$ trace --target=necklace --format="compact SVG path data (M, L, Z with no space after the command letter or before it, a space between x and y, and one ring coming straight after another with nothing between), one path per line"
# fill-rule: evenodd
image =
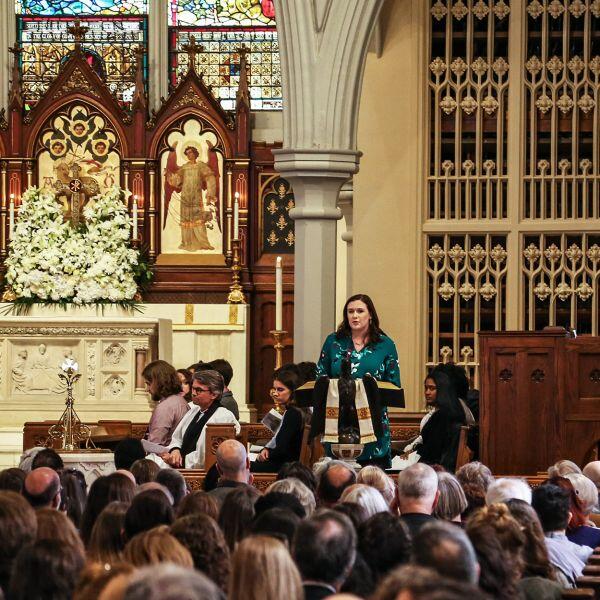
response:
M365 346L366 345L364 339L362 340L353 340L355 339L352 340L355 350L358 351L362 350Z

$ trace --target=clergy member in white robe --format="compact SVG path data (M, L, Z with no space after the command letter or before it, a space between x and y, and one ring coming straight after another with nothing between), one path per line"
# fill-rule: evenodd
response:
M216 371L207 370L194 373L191 390L193 406L184 416L176 428L172 436L171 442L164 452L157 454L150 454L146 457L156 462L162 467L197 469L204 469L206 428L207 424L233 424L238 435L241 429L240 425L231 411L220 406L219 402L224 389L223 377Z

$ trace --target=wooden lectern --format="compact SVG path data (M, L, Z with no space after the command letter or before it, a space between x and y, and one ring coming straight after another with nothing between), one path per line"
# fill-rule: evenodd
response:
M490 467L495 474L530 475L542 471L559 459L570 459L581 466L593 457L600 440L600 337L584 336L576 338L567 337L564 329L540 332L481 332L480 454L482 462Z

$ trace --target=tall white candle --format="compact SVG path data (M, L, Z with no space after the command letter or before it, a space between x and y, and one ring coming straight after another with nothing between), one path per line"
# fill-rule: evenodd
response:
M235 191L234 210L233 235L233 239L238 241L239 237L239 193Z
M278 332L282 330L283 287L282 274L282 257L278 256L276 259L275 280L276 286L276 301L275 324L275 328Z
M13 239L14 228L15 216L15 212L14 195L11 194L9 206L9 239Z
M138 236L138 205L137 196L134 196L133 203L133 239L136 240Z

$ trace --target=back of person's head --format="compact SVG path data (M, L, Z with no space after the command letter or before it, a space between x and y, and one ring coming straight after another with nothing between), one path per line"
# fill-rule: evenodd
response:
M314 511L316 507L316 502L314 494L302 481L293 477L290 477L276 481L269 486L266 493L269 494L273 492L280 492L294 495L300 502L304 509L306 516L310 516Z
M0 491L13 491L19 494L22 493L26 476L26 472L19 468L8 468L0 471Z
M391 572L380 584L371 600L463 600L467 598L471 600L489 600L489 597L479 590L475 585L443 577L432 569L414 565L404 565Z
M235 439L229 439L223 441L218 447L216 451L216 462L217 468L223 479L236 479L247 472L249 468L248 457L245 446Z
M148 388L153 400L157 401L170 396L179 394L182 390L181 383L176 370L172 365L163 360L156 360L146 365L142 372L142 376L147 384Z
M156 475L154 480L168 489L173 498L173 505L175 509L187 493L187 487L185 479L181 473L175 469L169 468L163 468L165 469L160 469Z
M177 519L172 525L170 529L171 534L190 552L196 569L203 572L225 592L227 588L230 574L230 553L223 534L214 519L204 514L195 514Z
M475 484L481 487L486 491L491 484L495 481L491 470L485 465L478 461L472 461L464 465L457 470L455 476L462 485L469 484Z
M586 464L583 469L582 473L596 484L597 487L600 486L600 461L592 461Z
M276 480L278 481L284 479L293 477L301 481L315 494L317 487L317 480L315 475L312 470L298 461L285 463L277 473Z
M84 474L80 471L76 469L64 469L59 472L59 476L62 490L61 493L61 501L60 510L66 513L77 528L79 528L87 497L87 485Z
M73 595L73 600L113 600L117 599L122 600L124 591L128 584L129 579L135 570L133 566L123 562L111 564L108 569L106 563L96 562L92 560L87 562L86 566L82 570ZM118 589L120 593L117 592L116 585Z
M374 465L367 465L360 470L357 476L356 482L370 486L379 491L384 498L388 505L392 505L396 497L396 489L393 481L382 469Z
M232 572L229 593L229 600L279 600L285 598L291 600L303 600L304 594L299 572L284 544L273 537L260 535L252 535L241 541L234 552L232 562Z
M438 491L438 475L430 466L422 463L417 463L400 472L398 476L398 500L402 512L402 507L408 503L417 503L422 506L425 511L431 513Z
M549 480L550 479L557 476L564 477L570 473L577 473L581 474L582 471L577 464L572 461L568 460L561 460L550 466L547 471Z
M123 533L124 529L125 515L130 504L123 502L115 501L108 504L102 511L96 520L92 530L87 552L88 559L105 564L113 564L121 560L125 542Z
M290 510L296 514L299 518L304 518L306 514L305 510L300 501L294 494L275 491L272 492L269 492L258 498L254 506L256 516L257 516L266 511L275 508L281 508Z
M225 358L220 358L203 364L200 370L208 370L210 369L219 372L223 378L225 388L228 387L233 377L233 370L231 365Z
M129 540L139 533L144 532L160 525L170 525L174 519L174 513L171 505L164 493L158 490L147 490L135 496L125 515L124 529L126 539Z
M136 496L144 492L152 490L159 491L164 494L168 501L171 506L175 505L173 497L171 493L167 487L155 481L151 481L139 485L136 489Z
M60 505L61 495L61 488L59 475L56 471L48 467L39 467L32 470L26 477L23 490L23 495L34 508L41 508L45 507L58 509Z
M510 478L501 478L497 480L489 486L486 495L486 504L504 503L512 499L521 499L531 504L532 491L528 483L523 479L512 477Z
M506 504L512 515L519 524L525 540L525 544L523 548L523 565L524 576L538 576L547 579L555 579L555 574L554 569L549 560L548 551L545 542L543 530L538 516L533 507L525 501L515 499L507 502Z
M137 484L138 485L154 481L160 469L159 465L153 461L143 458L145 459L139 459L134 462L129 469L134 476Z
M253 520L255 516L255 505L261 494L253 486L245 486L235 489L229 493L224 500L219 513L218 522L223 532L230 551L233 551L236 545L249 531Z
M370 568L377 582L394 568L408 562L410 558L412 545L409 531L399 517L388 512L380 512L361 524L358 529L358 549Z
M128 600L222 600L222 594L218 587L202 573L172 564L161 564L139 569L132 578L126 590L124 598Z
M367 520L368 516L365 507L359 504L352 502L346 502L342 503L339 503L329 509L348 517L357 531L358 527Z
M585 516L589 515L592 511L598 507L598 489L592 480L580 473L568 473L565 476L571 483L581 504L582 511Z
M268 535L276 538L286 543L287 547L290 547L296 530L301 520L299 516L291 510L283 508L272 508L257 515L252 525L252 534Z
M305 383L309 381L314 381L316 378L317 366L315 362L309 361L304 361L296 364L299 374L299 385L303 385Z
M60 455L52 448L45 448L36 454L32 461L31 470L41 467L47 467L57 471L64 468L64 463Z
M201 490L195 490L183 497L178 506L176 512L178 518L194 514L205 514L213 519L217 520L219 515L219 506L216 500L210 495L208 493Z
M463 512L467 509L468 505L467 499L458 479L451 474L446 472L440 472L438 475L438 488L439 494L437 502L432 514L437 518L449 521L459 520Z
M77 530L71 520L62 512L52 509L40 509L36 511L37 523L37 533L36 537L37 541L46 539L57 540L61 542L74 547L82 554L85 552L83 544Z
M22 548L16 557L10 582L10 589L9 598L16 600L32 600L37 599L70 600L85 560L83 554L73 547L61 541L44 539Z
M473 525L468 530L469 538L475 550L480 569L479 574L479 587L492 597L504 600L510 600L520 597L517 587L517 583L520 577L520 571L514 568L514 564L509 553L505 549L499 539L494 528L490 524Z
M342 583L348 574L354 562L356 550L356 532L351 522L346 516L332 510L318 510L310 517L302 521L298 527L293 542L293 555L303 579L322 582L337 587Z
M431 375L433 375L438 372L444 373L450 380L459 398L466 400L469 389L469 384L466 372L462 366L450 362L448 363L440 363L432 370Z
M568 491L552 484L548 484L539 486L533 490L531 504L537 513L541 523L544 532L549 532L560 531L566 529L569 519L570 500Z
M86 505L82 517L80 531L84 544L88 544L95 521L104 508L111 502L116 501L131 503L135 493L135 484L125 475L121 473L112 473L111 475L99 477L90 486Z
M340 503L349 502L358 504L364 507L367 518L381 512L389 512L389 506L379 491L373 487L363 484L355 484L345 489L340 498Z
M423 526L413 540L413 559L416 564L433 569L441 575L460 581L465 581L475 584L477 580L478 570L477 561L473 547L464 531L456 526L444 521L432 521Z
M142 444L141 440L133 438L126 438L117 444L114 451L114 456L115 468L129 470L134 462L144 458L146 454Z
M127 542L123 551L123 560L136 567L140 567L148 565L156 565L163 562L168 562L189 568L193 568L193 561L190 553L170 532L168 526L162 525L141 532L135 535Z
M36 539L37 527L37 520L34 510L22 496L13 491L0 491L0 538L1 542L0 547L0 588L6 591L9 580L12 566L15 557L22 547L29 545Z
M565 477L560 476L556 476L549 479L542 485L549 484L553 484L568 492L569 500L569 508L571 515L567 528L570 532L587 523L587 518L583 510L582 503L571 481Z
M317 495L318 505L330 506L338 502L342 493L348 486L353 485L356 481L356 474L353 469L349 468L347 464L341 461L332 460L327 463L318 474Z

